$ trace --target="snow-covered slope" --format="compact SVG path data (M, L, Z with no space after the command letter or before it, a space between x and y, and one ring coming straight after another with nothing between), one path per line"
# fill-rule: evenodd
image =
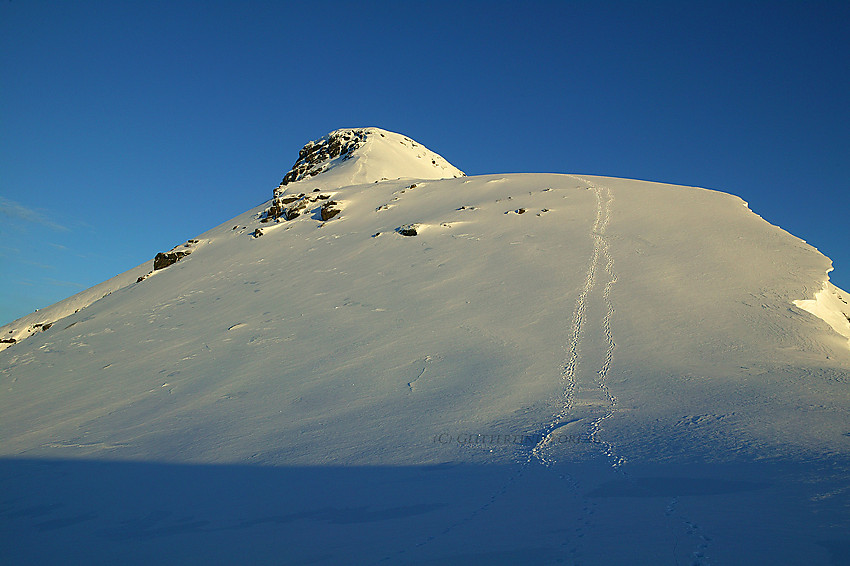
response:
M36 333L49 330L55 322L75 313L116 290L125 287L150 271L150 263L146 263L74 295L66 299L18 319L0 328L0 351L27 338Z
M299 158L274 192L275 197L283 194L288 185L294 183L300 190L311 191L319 187L341 187L403 178L434 179L463 177L464 173L450 164L441 156L403 135L372 127L368 128L350 128L336 130L317 140L308 143L299 151ZM48 307L14 321L0 328L0 351L40 331L108 294L133 282L151 271L150 265L145 264ZM190 241L172 249L191 252L197 242Z
M288 560L321 563L697 563L753 563L766 559L826 564L846 538L850 403L850 348L835 327L846 313L847 294L826 283L831 262L811 246L753 214L738 197L704 189L590 176L531 174L466 177L434 153L397 134L370 128L338 131L302 150L299 161L269 201L179 247L192 252L165 268L130 271L79 311L57 304L52 325L0 353L0 455L22 496L4 500L14 531L43 546L42 526L73 524L78 537L114 533L104 521L123 521L139 555L154 551L152 532L185 533L167 543L194 562L225 557L227 529L249 528L269 557L282 547ZM41 462L152 462L195 468L100 468L100 474L207 477L211 464L239 465L233 475L265 487L209 508L200 491L182 508L140 494L127 508L66 500L36 520L21 511L50 503L28 479ZM272 466L288 479L286 495L265 491L275 481L257 478L253 466ZM55 463L56 469L94 490L90 469ZM126 558L120 549L95 545L87 559ZM292 527L287 536L265 526L282 523ZM499 534L495 540L472 537L477 531ZM287 507L285 511L265 509L269 499Z

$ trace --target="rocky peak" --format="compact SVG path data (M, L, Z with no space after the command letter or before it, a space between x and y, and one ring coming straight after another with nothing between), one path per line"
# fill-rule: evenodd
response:
M298 159L290 170L283 178L280 187L286 186L290 183L314 176L324 171L331 160L341 157L344 161L352 156L354 151L364 143L367 133L367 129L339 129L318 140L308 142L300 151Z
M309 142L299 151L298 159L274 192L275 197L282 195L293 183L308 182L314 186L297 189L304 192L310 192L317 187L326 190L352 185L402 178L435 179L465 176L462 171L453 166L441 156L405 136L377 128L348 128L336 130L317 140Z

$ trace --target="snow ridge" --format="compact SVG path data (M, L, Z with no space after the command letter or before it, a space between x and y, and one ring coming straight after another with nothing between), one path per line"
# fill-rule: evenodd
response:
M833 285L828 280L823 283L823 288L815 294L814 299L798 300L793 301L795 306L812 314L825 322L838 334L847 339L847 346L850 347L850 295Z

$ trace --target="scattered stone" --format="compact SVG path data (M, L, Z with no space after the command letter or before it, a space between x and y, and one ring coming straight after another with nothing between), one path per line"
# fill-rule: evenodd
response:
M516 212L518 214L523 214L527 211L526 210L525 208L519 208L521 209L517 209Z
M252 235L253 235L254 238L258 238L262 236L263 235L263 231L259 228L256 228Z
M46 323L42 325L42 331L45 331L49 329L53 324L54 323Z
M1 340L0 338L0 343L14 344L18 341L14 338L2 338Z

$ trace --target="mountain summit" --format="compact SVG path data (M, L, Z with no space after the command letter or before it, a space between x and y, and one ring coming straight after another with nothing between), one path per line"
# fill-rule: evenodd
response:
M402 178L435 179L462 177L464 173L450 164L441 156L403 135L372 127L368 128L350 128L336 130L317 140L309 142L300 150L298 160L284 177L279 188L282 189L291 183L308 180L318 175L322 175L321 183L325 186L334 185L339 187Z
M830 563L830 554L845 552L850 524L850 392L850 296L829 283L830 260L798 238L755 215L739 197L707 189L585 175L531 174L466 176L443 158L400 134L365 128L339 130L306 145L269 200L113 279L0 328L7 349L0 353L0 477L9 495L0 500L11 563L55 562L70 556L78 563L147 563L154 556L179 556L192 563L253 563L375 564L619 564L678 564Z

